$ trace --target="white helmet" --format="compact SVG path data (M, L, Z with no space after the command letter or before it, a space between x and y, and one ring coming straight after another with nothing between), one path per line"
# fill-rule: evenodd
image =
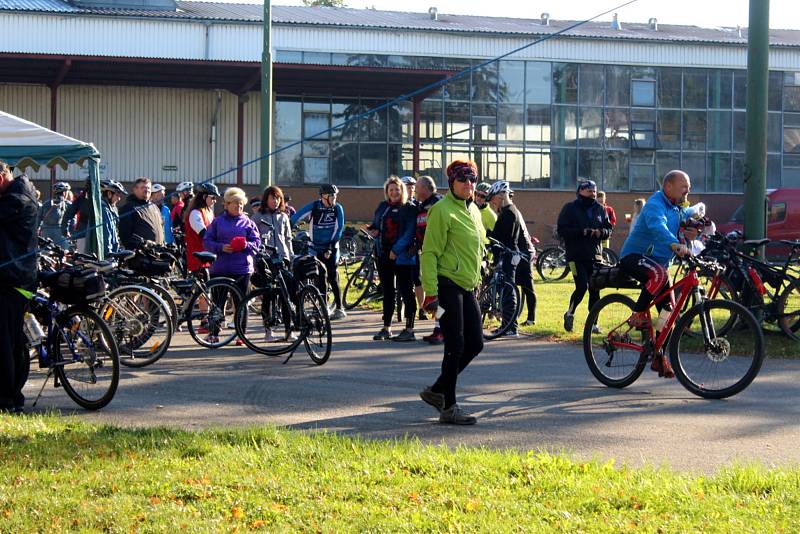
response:
M58 182L54 185L53 189L54 193L59 193L66 192L71 190L71 187L69 183L63 182Z
M497 181L490 187L486 194L486 199L489 200L496 195L500 193L505 193L512 194L513 191L507 181Z
M179 193L186 192L190 192L194 189L194 185L193 183L188 181L184 181L184 182L179 183L177 187L176 188L176 192Z
M151 189L151 193L165 192L165 187L161 184L157 183L152 185Z

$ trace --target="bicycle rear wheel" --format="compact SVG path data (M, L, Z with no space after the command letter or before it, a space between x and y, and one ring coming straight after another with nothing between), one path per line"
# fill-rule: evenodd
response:
M107 323L116 340L120 355L120 363L130 367L144 367L158 361L166 352L170 345L173 332L173 326L167 305L158 295L147 288L136 286L122 286L110 292L107 301L101 310L100 315Z
M536 268L541 278L545 281L554 281L562 279L567 276L569 270L564 249L559 246L552 246L544 249L537 259L536 264Z
M800 283L792 278L789 284L780 295L777 306L778 318L778 324L785 335L796 341L800 341Z
M212 278L206 285L205 290L199 289L193 294L187 308L187 324L190 335L199 345L210 348L219 348L228 344L237 337L235 323L236 308L243 298L239 289L231 280L223 278Z
M85 409L96 410L104 407L113 399L119 383L119 355L114 337L106 324L97 313L87 307L73 307L56 316L57 331L51 346L51 357L53 361L55 375L70 398Z
M643 373L648 357L647 352L618 346L617 343L628 343L638 345L643 347L649 343L649 333L628 327L627 320L633 311L634 301L625 295L611 294L600 299L591 309L584 326L583 341L584 355L590 370L597 380L609 387L623 388L633 383ZM596 324L598 331L592 331Z
M677 322L669 344L670 360L676 376L682 385L693 394L706 398L719 399L735 395L748 386L759 372L764 356L764 341L762 331L753 315L743 305L725 300L707 300L691 308ZM725 334L720 333L720 327L730 321L736 325ZM689 331L703 332L701 337L688 335Z
M236 332L248 348L257 353L272 356L276 356L295 350L301 341L300 337L294 336L293 331L300 329L292 323L291 311L278 288L272 287L266 287L251 292L241 301L236 311Z
M510 329L518 315L520 303L520 293L517 286L506 280L493 279L480 288L478 299L481 315L483 336L485 340L493 340L503 335ZM506 309L511 305L515 309Z
M603 263L609 266L615 266L619 263L619 258L616 252L611 249L607 247L603 247L602 252Z
M301 289L299 297L299 311L301 336L307 352L314 363L322 366L329 358L332 346L332 335L329 316L323 299L316 288L310 286L306 286Z
M377 284L374 282L377 275L375 268L374 262L361 263L357 270L351 275L346 284L342 296L345 309L349 310L378 293Z

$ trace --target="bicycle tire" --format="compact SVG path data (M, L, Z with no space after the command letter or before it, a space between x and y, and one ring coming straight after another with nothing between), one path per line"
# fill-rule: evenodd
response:
M478 296L478 301L481 314L482 333L484 340L494 340L505 334L511 327L518 316L520 304L520 293L518 287L509 281L503 279L500 290L496 289L497 283L496 278L481 286ZM502 318L503 316L503 298L506 292L510 292L515 296L516 308L510 312L511 320L504 322ZM499 316L499 325L494 326Z
M620 330L618 341L635 343L644 346L648 341L649 333L629 328L624 324L633 311L635 303L630 297L620 294L609 294L597 301L588 314L584 327L583 338L584 355L589 369L597 380L608 387L624 388L636 381L645 369L648 357L647 352L620 347L616 347L609 353L610 348L609 337L611 333ZM595 324L600 329L600 333L593 333L592 328ZM620 370L612 375L612 369Z
M342 296L345 309L348 310L355 308L363 301L377 292L377 286L372 279L376 276L374 262L368 263L363 263L350 277L347 282ZM349 296L351 287L355 289L358 294L354 300Z
M157 362L169 348L174 330L172 320L169 316L168 306L155 291L145 287L132 285L134 286L121 286L109 292L107 299L100 311L101 318L106 322L115 338L120 356L120 363L128 367L141 368ZM160 327L162 316L167 325L164 329ZM149 345L142 349L145 344ZM156 340L152 341L155 335Z
M171 292L158 282L151 281L152 285L146 286L157 294L168 305L171 320L173 324L173 332L177 331L179 324L179 312L177 304L174 297Z
M72 400L85 409L96 410L103 408L112 400L118 388L120 368L119 355L116 343L108 326L94 310L84 306L68 308L56 317L58 327L51 344L51 357L54 363L54 374L61 384L65 392ZM87 396L88 386L97 384L98 369L110 368L108 373L102 375L107 377L97 388L97 395ZM62 349L62 340L65 344L74 341L77 349L68 362ZM75 321L78 316L82 317L76 329ZM97 347L103 350L103 355L98 354ZM82 388L78 384L88 384ZM87 374L79 374L82 370ZM80 349L81 355L76 354Z
M797 334L800 330L800 281L791 277L787 277L788 283L787 287L782 291L777 304L778 323L783 333L795 341L800 341L800 335Z
M603 247L602 251L602 255L603 261L606 265L611 267L616 266L619 262L619 257L617 253L613 250L607 247Z
M697 273L700 284L706 289L706 300L712 300L719 299L726 300L737 301L738 295L731 281L726 275L721 273L717 276L719 280L718 286L715 290L711 291L710 284L714 275L711 273L701 271ZM688 297L680 314L686 313L692 307L698 304L694 292ZM731 320L720 326L718 330L720 335L724 335L734 327L735 316ZM702 332L698 332L687 330L688 335L702 335ZM680 269L676 274L676 280L681 273Z
M318 365L322 365L328 361L332 347L332 334L329 315L324 300L315 287L306 286L301 289L298 300L298 316L301 322L300 328L301 332L300 338L302 338L306 351L313 362Z
M539 275L543 281L547 282L560 280L566 277L569 271L569 267L565 257L565 250L559 246L551 246L545 248L538 257L536 263L536 268Z
M225 346L237 337L235 325L235 309L243 298L239 289L229 278L211 278L205 285L205 291L200 287L195 290L188 304L185 318L190 336L198 344L204 347L215 349ZM211 341L207 338L202 337L204 333L198 332L201 328L201 318L204 314L199 310L195 313L195 307L202 295L208 307L205 315L208 319L209 338L218 328L217 341ZM215 291L226 291L226 298L222 309L214 302ZM229 308L230 303L230 318L226 315ZM224 331L223 337L218 335ZM235 326L230 328L231 323Z
M725 300L707 300L691 308L677 322L669 344L670 360L677 379L690 392L698 396L709 399L720 399L729 397L742 391L755 379L761 367L764 356L764 340L762 331L752 313L745 307L738 303ZM700 340L696 337L684 335L695 319L714 325L717 321L726 321L724 309L737 316L734 321L737 326L734 330L725 335L709 332L709 336L713 334L713 339L704 335ZM752 355L733 355L732 351L749 351L748 345L752 342ZM723 379L723 373L733 375L726 385L713 385ZM708 379L700 377L700 373L706 369L710 370ZM713 310L720 310L722 316L712 316Z
M278 330L281 324L284 336L291 335L296 328L291 317L291 311L286 311L289 318L289 327L284 322L284 302L280 290L274 287L265 287L249 292L237 307L235 321L237 334L247 347L257 353L269 356L277 356L295 350L303 340L299 337L285 339L282 344L280 339L268 342L264 339L259 342L258 337L265 337L267 328ZM269 314L264 309L264 305L268 301L270 305Z

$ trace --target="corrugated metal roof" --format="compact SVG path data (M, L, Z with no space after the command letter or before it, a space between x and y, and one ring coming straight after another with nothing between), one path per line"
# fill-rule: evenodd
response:
M291 6L273 6L273 23L372 29L536 36L552 34L575 23L575 21L550 20L546 27L539 19L529 19L442 14L434 21L428 13L415 13L366 9ZM63 0L0 0L0 11L68 13L92 15L121 16L258 23L262 21L263 6L259 4L243 4L194 1L177 1L178 9L174 11L97 8L78 8ZM658 24L658 30L651 30L648 24L623 22L621 30L612 29L610 22L590 22L570 31L569 35L574 37L677 42L688 42L743 45L747 44L747 29L741 29L741 37L736 28L704 28L693 26ZM770 44L774 46L800 46L800 30L788 30L772 29L770 33Z

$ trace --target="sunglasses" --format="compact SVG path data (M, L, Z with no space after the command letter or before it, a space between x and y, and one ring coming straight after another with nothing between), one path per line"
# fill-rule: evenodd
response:
M477 175L471 174L467 174L469 175L463 175L456 178L456 181L463 183L465 183L468 181L473 184L477 183L478 179Z

